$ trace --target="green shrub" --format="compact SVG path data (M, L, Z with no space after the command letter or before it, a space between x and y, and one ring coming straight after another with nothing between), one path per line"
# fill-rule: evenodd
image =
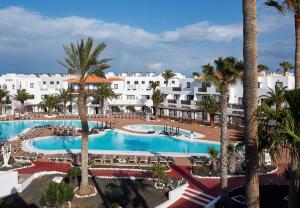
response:
M70 180L70 182L74 183L75 179L79 176L81 172L80 168L76 167L71 167L67 174L67 175Z
M88 159L88 165L89 167L93 167L95 164L95 160L93 159Z
M72 200L74 196L73 189L70 185L68 185L63 182L59 184L56 183L52 181L49 186L48 190L44 191L42 195L41 200L40 202L41 206L48 207L60 207L64 206L67 202Z
M166 167L159 164L153 164L152 168L151 168L154 175L159 176L157 177L162 177L164 175L167 168Z

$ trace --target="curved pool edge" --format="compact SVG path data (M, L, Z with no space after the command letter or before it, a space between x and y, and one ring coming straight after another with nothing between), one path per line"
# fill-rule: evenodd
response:
M157 126L164 127L164 125L158 124L130 124L131 125L126 125L122 127L124 129L129 131L142 133L146 133L150 130L136 129L130 127L139 126ZM205 135L201 133L197 132L194 132L194 139L200 139L205 137ZM179 130L186 133L190 133L191 131L188 130L183 128L179 128ZM184 136L182 137L189 138L185 136Z

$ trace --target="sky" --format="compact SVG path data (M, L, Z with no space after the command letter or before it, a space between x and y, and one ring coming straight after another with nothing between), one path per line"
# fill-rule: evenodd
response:
M242 59L242 7L241 0L139 0L42 0L0 0L0 73L33 73L54 72L65 73L66 69L59 65L57 60L63 60L65 56L62 46L89 36L93 37L96 43L104 42L108 45L99 58L113 58L110 62L111 67L107 70L117 74L121 72L160 72L166 69L171 69L189 76L195 71L201 72L204 64L211 63L219 57L232 56ZM291 14L282 15L273 9L265 6L263 0L257 0L257 9L259 33L258 40L259 55L258 59L260 64L265 64L275 71L279 68L278 63L286 60L293 63L294 51L294 22Z

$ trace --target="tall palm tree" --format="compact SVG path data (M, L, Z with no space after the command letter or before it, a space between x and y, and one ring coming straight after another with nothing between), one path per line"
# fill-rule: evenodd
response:
M18 91L17 89L17 93L18 94L14 95L14 99L20 102L21 106L21 109L20 110L23 115L25 112L25 107L24 105L26 101L33 98L33 96L29 94L26 90L27 89L19 89Z
M198 72L193 72L192 75L194 77L200 77L200 73Z
M285 102L285 94L287 87L282 87L275 85L275 89L269 88L269 91L266 93L268 94L260 97L264 98L266 103L269 104L275 104L276 110L282 110L283 106L283 105Z
M48 114L51 115L53 110L59 106L59 97L57 95L51 94L49 95L45 95L42 100L42 106L46 107L47 109Z
M228 169L227 165L228 161L227 147L228 143L227 127L228 121L228 114L227 109L229 94L229 86L236 83L237 81L241 79L243 66L243 62L238 60L233 57L227 57L225 58L220 58L214 61L215 67L209 64L203 66L204 77L206 81L210 81L213 83L217 90L221 94L220 99L220 112L221 116L220 120L221 136L221 173L220 177L221 183L221 203L227 205L228 205L229 201L228 186Z
M280 2L276 0L268 0L264 3L268 6L274 7L282 14L286 14L284 13L290 12L295 15L294 16L295 34L296 45L295 48L295 65L294 69L295 75L295 89L299 89L300 87L300 38L300 1L298 0L284 0Z
M63 113L66 114L67 110L66 112L67 107L67 103L72 101L74 99L74 95L69 91L65 89L61 89L58 94L59 102L62 102L63 104Z
M2 115L3 101L4 97L5 98L9 95L9 91L5 89L1 89L0 87L0 115Z
M152 90L152 94L155 92L160 85L159 82L152 82L150 83L150 87ZM153 99L153 95L151 98L152 98L153 107L152 105L153 113L153 115L156 115L155 108L154 104L155 104Z
M293 65L287 61L284 61L280 63L279 64L283 71L284 76L286 76L288 71L288 70L293 69Z
M208 147L208 154L212 163L213 170L216 171L217 169L218 152L213 146L212 146L210 147Z
M86 41L81 38L81 41L76 43L72 43L69 45L65 45L64 48L66 55L64 61L59 61L59 63L69 70L69 74L76 75L79 79L78 104L78 109L81 121L82 127L82 138L81 161L81 176L82 178L79 190L79 194L84 195L88 195L91 191L88 182L88 137L89 129L87 117L86 107L87 93L85 87L86 83L86 79L88 75L95 74L101 74L100 72L109 67L107 63L108 59L97 60L99 56L106 47L106 43L101 43L94 46L93 38L89 37Z
M257 67L258 72L261 72L269 70L269 67L268 66L263 64L259 64Z
M106 83L102 83L100 84L99 85L97 91L96 90L95 95L99 98L101 111L103 116L105 115L104 104L108 99L116 99L118 97L112 89L110 85L111 84Z
M210 118L210 126L215 127L215 117L220 108L220 104L219 103L214 97L210 96L206 97L204 97L202 101L197 102L197 106L203 111L208 113Z
M275 121L275 127L270 130L268 136L269 146L269 150L272 158L276 158L280 156L284 148L289 148L290 160L289 170L290 180L288 202L288 208L295 208L299 206L298 195L297 191L299 188L299 175L297 179L298 162L299 158L300 138L300 113L299 109L300 101L300 89L296 89L298 90L286 91L285 96L288 107L280 111L271 108L267 104L263 103L261 107L262 114L265 119L266 126L271 121Z
M166 88L168 86L169 80L173 78L175 75L175 74L172 70L168 69L167 69L162 73L163 79L164 77L166 84Z
M258 165L258 124L256 114L258 106L257 99L257 38L257 25L256 4L256 0L243 0L243 57L244 61L243 74L243 95L244 117L244 131L245 149L246 183L246 190L247 206L251 208L259 207L259 188Z
M164 99L164 94L159 90L158 89L154 91L152 95L152 99L154 108L155 116L155 120L157 120L158 116L158 108L160 103L164 101L165 97Z

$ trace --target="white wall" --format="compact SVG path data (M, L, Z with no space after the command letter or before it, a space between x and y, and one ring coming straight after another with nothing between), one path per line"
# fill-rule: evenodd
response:
M18 190L17 191L18 183L18 172L16 171L0 171L0 182L1 186L0 191L0 198L3 197L8 196L8 195L16 193Z

